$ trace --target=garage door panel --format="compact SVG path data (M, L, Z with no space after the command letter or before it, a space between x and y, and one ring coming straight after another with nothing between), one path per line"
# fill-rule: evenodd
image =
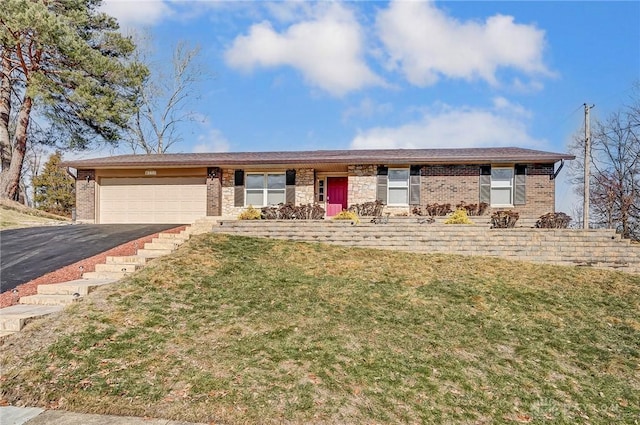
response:
M190 223L201 217L206 216L206 183L204 178L103 178L100 183L99 200L100 223Z

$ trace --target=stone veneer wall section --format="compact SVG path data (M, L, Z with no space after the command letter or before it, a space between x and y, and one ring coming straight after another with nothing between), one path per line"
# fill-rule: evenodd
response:
M315 176L314 169L310 168L300 168L296 169L295 190L295 205L309 204L313 204L315 200Z
M366 202L376 201L376 181L377 166L366 164L364 165L348 165L348 205L360 204Z
M242 207L234 207L234 169L222 169L222 176L221 188L222 196L222 216L225 217L236 218L241 213L244 208Z
M222 169L221 195L222 205L221 210L223 217L236 218L246 208L242 207L234 207L234 169ZM313 203L315 198L315 192L314 169L307 168L296 169L296 191L295 198L296 205Z
M78 170L78 176L75 184L76 196L76 221L83 223L95 223L96 219L96 191L95 170ZM88 176L90 180L86 180Z

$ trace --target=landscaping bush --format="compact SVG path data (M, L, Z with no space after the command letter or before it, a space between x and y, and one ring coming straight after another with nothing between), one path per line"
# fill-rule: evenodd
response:
M448 224L473 224L473 223L468 217L466 210L461 208L462 209L458 209L443 223Z
M349 207L348 211L353 212L362 217L365 216L377 217L382 215L382 212L385 204L377 199L376 201L367 202L360 204L354 204Z
M319 220L324 218L325 211L319 204L301 204L300 206L296 206L290 203L285 204L280 204L277 206L273 206L263 207L261 210L261 218L268 220L278 219L281 220Z
M513 228L519 218L519 213L509 210L507 211L497 211L492 214L491 219L491 228Z
M548 213L540 217L537 221L535 225L536 228L559 229L567 228L572 220L572 218L566 214L562 212L555 213Z
M467 204L463 201L456 205L456 209L465 209L469 216L480 216L484 214L487 209L489 205L488 203L482 202L478 204Z
M238 218L240 220L257 220L261 219L261 214L260 210L257 209L250 205L248 208L241 212L241 213Z
M452 212L451 204L441 204L436 203L432 204L428 204L425 208L424 212L420 207L416 207L411 211L414 215L435 217L436 216L445 216Z
M351 211L347 211L343 210L338 214L333 217L333 220L351 220L354 224L358 224L360 221L358 216L355 212Z

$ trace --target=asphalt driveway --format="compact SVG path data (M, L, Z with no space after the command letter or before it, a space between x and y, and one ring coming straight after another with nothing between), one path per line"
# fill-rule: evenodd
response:
M76 262L93 256L130 241L179 226L179 224L168 224L164 225L150 224L146 225L132 224L115 224L99 225L79 224L73 225L34 227L0 231L0 292L4 292L12 289L21 284Z

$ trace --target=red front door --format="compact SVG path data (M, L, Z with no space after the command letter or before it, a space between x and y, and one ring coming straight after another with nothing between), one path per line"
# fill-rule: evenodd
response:
M348 181L347 177L327 177L327 208L326 215L330 217L335 215L347 209L347 199Z

